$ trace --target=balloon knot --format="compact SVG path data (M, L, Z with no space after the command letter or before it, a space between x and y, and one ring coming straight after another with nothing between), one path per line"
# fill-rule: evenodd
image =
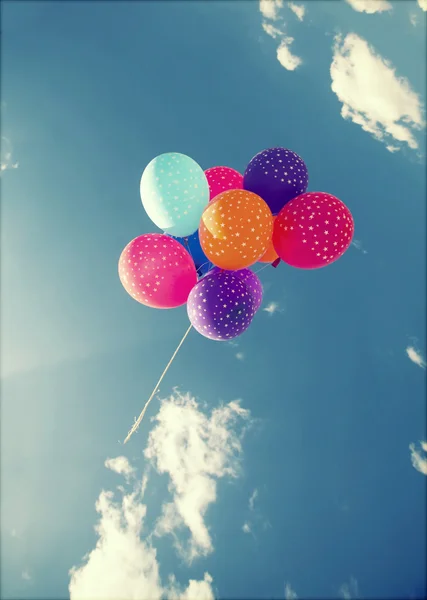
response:
M281 261L280 257L278 257L272 264L272 265L275 269L279 265Z

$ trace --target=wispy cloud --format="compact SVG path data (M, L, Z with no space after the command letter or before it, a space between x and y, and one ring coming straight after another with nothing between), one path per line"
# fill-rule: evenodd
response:
M162 506L162 514L157 523L155 531L156 535L173 534L177 551L189 562L199 556L206 555L213 551L212 539L205 521L205 515L209 505L216 501L217 480L226 476L236 478L240 472L241 440L246 428L242 427L239 434L234 428L243 422L250 423L250 412L241 407L238 400L213 410L210 418L200 411L197 402L189 395L182 395L177 391L175 396L163 401L159 412L156 418L157 424L150 434L148 444L144 454L152 463L159 473L168 473L170 480L169 489L173 496L173 501ZM177 532L185 526L189 529L190 535L186 544L177 538Z
M409 15L409 19L412 26L417 26L418 22L418 15L415 13L410 13Z
M299 21L303 21L305 14L305 6L302 4L297 4L293 2L289 2L288 5L292 12L295 14Z
M262 26L264 30L268 35L274 39L275 39L284 35L284 32L270 23L262 22Z
M420 8L424 11L427 11L427 0L418 0L418 4Z
M285 588L284 592L285 600L298 600L298 597L296 593L291 586L289 582L286 582L285 584Z
M352 576L349 583L342 584L338 592L340 597L344 600L350 600L359 598L359 591L358 584L357 580Z
M260 0L259 5L259 9L264 18L272 20L276 20L278 17L278 13L279 9L283 7L283 0Z
M365 254L369 253L364 249L361 241L359 240L353 239L353 242L352 240L351 245L364 254Z
M278 302L272 301L265 307L262 310L266 312L271 316L277 312L281 310Z
M13 155L12 145L9 139L4 136L1 136L1 141L0 164L0 172L3 172L7 170L14 169L18 168L19 163L13 160Z
M389 1L383 0L346 0L349 5L357 12L364 12L368 14L380 13L393 10L392 6Z
M248 505L249 513L248 517L244 523L242 527L243 532L247 533L251 533L255 539L254 528L258 528L260 526L265 530L272 526L269 522L260 512L255 506L255 501L258 499L259 493L257 488L255 488L249 498Z
M365 40L354 33L350 33L343 40L340 34L334 38L333 59L330 69L333 90L342 104L341 115L359 125L367 132L390 147L397 142L406 143L412 150L419 147L414 133L426 126L423 117L423 107L419 97L411 88L407 80L398 76L390 62L382 58Z
M420 442L421 450L417 450L414 444L410 444L409 448L411 452L411 460L413 467L421 473L427 476L427 442Z
M258 490L259 489L255 488L252 494L249 499L249 508L252 512L254 509L255 500L257 499L258 495Z
M406 353L409 358L413 363L422 368L426 368L426 363L421 353L412 346L408 346L406 349Z
M243 361L245 357L244 353L243 352L240 352L236 353L236 358L241 361Z
M21 578L26 581L31 581L32 579L31 575L28 570L29 569L24 569L21 574Z
M394 153L400 150L400 147L392 145L387 145L386 148L389 152Z

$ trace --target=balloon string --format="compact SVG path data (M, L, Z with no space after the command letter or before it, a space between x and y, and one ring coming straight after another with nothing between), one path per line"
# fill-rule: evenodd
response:
M175 358L178 352L192 328L192 323L187 330L178 345L162 374L154 389L146 403L141 413L131 429L128 433L126 438L123 443L126 444L132 435L138 428L150 403L158 389L162 381L168 370Z
M261 272L263 270L272 265L270 264L272 263L269 263L265 265L253 273L257 274Z

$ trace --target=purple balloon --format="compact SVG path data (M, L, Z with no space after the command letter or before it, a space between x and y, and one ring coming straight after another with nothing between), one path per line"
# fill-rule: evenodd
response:
M265 150L254 156L249 163L244 173L243 184L244 189L257 194L267 203L274 215L278 214L285 204L308 189L308 173L306 165L300 156L288 149L277 147Z
M199 333L207 338L219 341L225 341L235 338L240 335L249 327L255 314L255 299L244 281L232 271L216 271L212 270L196 284L190 293L187 302L187 309L190 322Z
M257 275L253 271L246 268L241 270L229 271L241 279L245 284L253 297L254 301L255 312L257 312L261 305L263 297L263 290L261 282ZM211 271L211 273L220 272L225 271L218 267L214 267Z
M263 290L261 282L259 278L252 270L248 269L243 269L234 272L245 284L248 288L253 297L255 306L255 312L257 312L261 305L263 297Z

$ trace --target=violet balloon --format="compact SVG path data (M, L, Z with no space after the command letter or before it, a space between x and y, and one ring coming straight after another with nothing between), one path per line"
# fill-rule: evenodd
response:
M244 189L255 193L265 201L274 215L277 215L284 205L297 196L305 192L308 185L308 173L306 165L300 156L291 150L280 147L276 147L262 151L253 157L246 168L243 178L243 185Z
M263 288L261 282L259 278L252 270L246 268L234 271L226 271L232 273L241 279L245 284L252 295L254 302L254 309L256 314L261 305L263 297ZM213 273L222 271L219 267L215 267L210 271Z
M188 316L193 327L203 336L216 341L226 341L238 337L249 327L255 314L255 300L245 282L232 271L212 271L200 280L190 292L187 303Z
M189 294L197 281L197 273L192 257L180 243L170 236L163 234L154 233L141 235L130 242L123 251L119 260L119 277L124 288L135 300L149 307L164 309L177 307L186 303Z

